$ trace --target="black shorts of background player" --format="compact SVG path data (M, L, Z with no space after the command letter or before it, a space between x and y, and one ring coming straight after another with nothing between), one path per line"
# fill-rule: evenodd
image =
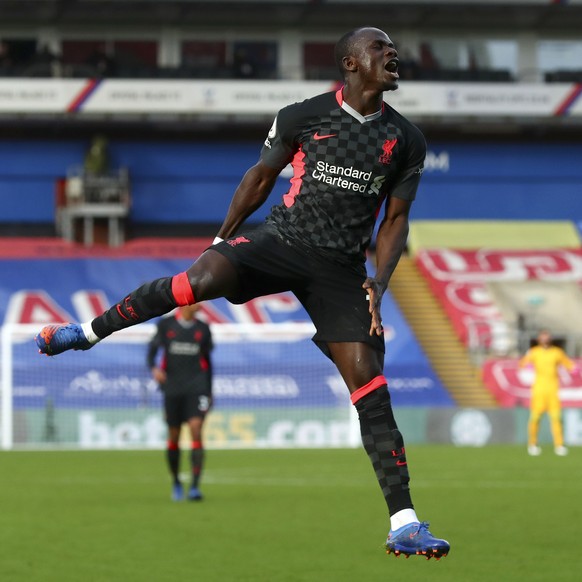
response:
M205 418L212 404L212 370L210 354L213 346L210 327L195 316L200 307L200 303L179 307L174 316L161 319L157 326L156 334L149 343L147 353L147 364L163 392L165 417L168 428L168 438L166 455L169 469L173 480L172 489L172 498L176 501L183 499L184 495L182 484L179 477L180 461L180 434L182 425L187 423L191 439L190 463L191 467L191 483L187 499L194 501L201 500L200 483L204 459L203 435L202 431Z
M390 513L391 531L385 545L388 552L440 557L448 553L450 544L431 535L425 522L419 522L410 497L408 468L403 439L394 417L384 371L383 329L381 319L381 300L407 241L409 213L423 169L427 146L421 131L383 101L384 92L398 89L398 52L385 32L368 26L346 33L336 44L335 57L345 81L343 88L289 106L279 111L265 141L259 161L247 171L236 190L216 241L187 271L142 285L91 322L44 328L36 339L41 352L53 355L68 349L88 349L95 343L118 330L160 315L177 306L220 297L237 302L287 289L295 293L317 325L316 340L333 361L346 384L359 416L363 443L373 466ZM267 198L280 172L290 163L294 174L281 204L274 207L259 233L238 232L242 224ZM382 203L386 208L377 235L375 276L366 276L365 256Z

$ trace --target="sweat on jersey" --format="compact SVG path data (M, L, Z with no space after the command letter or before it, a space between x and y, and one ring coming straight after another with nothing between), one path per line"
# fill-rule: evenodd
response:
M338 261L351 263L365 261L365 251L370 243L375 223L382 204L387 197L394 197L410 201L414 200L424 165L426 142L420 130L386 103L378 113L364 117L344 102L340 91L326 93L286 107L279 111L261 151L261 160L269 167L282 168L291 162L293 170L290 187L281 204L272 208L266 223L274 225L282 236L292 241L296 241Z
M210 355L213 346L210 328L206 323L196 319L192 321L186 321L175 316L160 319L157 328L157 332L148 345L147 356L147 364L150 369L156 366L156 360L161 349L161 360L158 366L166 371L167 381L160 387L166 395L195 394L211 396L211 387L212 373Z

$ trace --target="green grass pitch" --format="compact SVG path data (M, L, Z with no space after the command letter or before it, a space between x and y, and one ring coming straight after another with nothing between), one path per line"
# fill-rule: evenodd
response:
M556 458L547 446L541 458L528 458L523 447L500 446L477 449L416 445L409 448L413 496L420 518L430 521L433 534L447 538L453 546L449 556L439 561L385 555L382 544L389 527L382 496L363 450L208 451L203 487L206 498L202 503L172 503L162 451L72 452L5 452L0 454L0 581L139 581L194 580L203 582L400 581L572 581L581 579L580 539L582 504L582 449L573 449L568 457ZM183 453L183 468L187 469L187 455Z

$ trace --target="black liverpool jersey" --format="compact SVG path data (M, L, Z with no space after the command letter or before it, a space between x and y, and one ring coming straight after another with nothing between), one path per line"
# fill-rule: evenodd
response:
M261 160L270 167L279 168L291 163L293 170L290 187L281 204L272 208L267 222L275 226L282 236L305 245L340 262L359 262L365 260L365 251L370 242L377 216L386 196L414 201L426 154L426 143L419 129L384 102L382 111L375 115L363 117L343 101L341 90L336 93L330 92L289 106L279 111L261 151Z
M166 371L167 380L161 387L166 395L174 395L192 393L211 396L211 368L210 353L213 347L210 329L207 324L197 319L190 321L181 320L175 316L162 318L158 324L157 332L149 344L147 354L147 363L150 368L156 366L156 360L159 350L163 351L159 366Z

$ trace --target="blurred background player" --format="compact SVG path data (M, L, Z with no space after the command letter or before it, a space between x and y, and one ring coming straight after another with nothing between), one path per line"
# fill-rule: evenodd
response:
M172 498L176 501L182 500L184 496L183 487L179 477L180 457L179 438L182 424L187 422L191 436L191 486L188 493L188 499L195 501L203 499L199 487L204 458L202 435L203 423L212 403L212 372L210 354L213 346L211 332L208 325L195 316L201 304L181 306L172 316L161 319L157 327L157 332L149 344L147 352L147 363L164 396L165 415L168 428L167 461L173 480Z
M532 347L519 362L520 367L530 365L534 368L535 376L530 399L530 417L528 427L528 453L533 456L541 455L541 449L538 445L538 435L541 416L547 411L549 417L555 453L564 457L568 452L564 444L561 416L561 405L559 397L559 382L558 369L560 365L571 371L576 370L576 365L568 357L562 349L552 344L552 337L550 333L544 330L539 333L536 346Z

